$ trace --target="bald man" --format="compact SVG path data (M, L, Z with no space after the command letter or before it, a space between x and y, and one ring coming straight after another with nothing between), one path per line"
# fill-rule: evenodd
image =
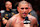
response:
M27 27L29 26L25 25L23 21L25 20L25 17L28 17L28 21L29 19L31 23L30 22L30 27L37 27L37 19L33 16L28 14L30 9L29 4L29 3L25 1L21 1L21 3L20 1L17 7L17 9L19 13L10 18L6 25L6 27Z

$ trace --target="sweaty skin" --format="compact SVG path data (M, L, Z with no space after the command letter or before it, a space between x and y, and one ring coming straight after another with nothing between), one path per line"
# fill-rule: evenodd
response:
M28 14L30 9L29 4L29 3L25 1L21 1L21 3L20 1L17 7L17 9L19 13L15 15L10 19L9 20L7 24L6 23L6 27L28 27L27 23L26 25L22 22L24 21L26 16L28 17L28 18L31 22L30 27L37 27L37 19L35 17Z
M24 25L23 21L26 19L21 18L19 14L17 14L15 15L10 19L9 20L7 24L6 23L6 27L27 27L27 25ZM31 22L30 27L37 27L37 21L35 17L28 14L28 16L27 14L28 18Z

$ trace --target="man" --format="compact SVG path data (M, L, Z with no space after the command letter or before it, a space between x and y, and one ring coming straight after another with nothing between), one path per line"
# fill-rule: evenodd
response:
M29 4L30 9L29 14L37 18L38 19L37 13L34 11L30 3Z
M30 27L37 27L37 19L35 17L28 14L30 9L29 4L29 3L25 1L21 1L21 3L20 1L17 7L17 9L19 13L15 15L11 18L9 20L7 23L6 27L29 27L22 22L26 19L24 18L27 17L29 18L27 19L31 21Z
M2 23L3 26L2 27L6 25L7 21L14 15L14 13L12 9L12 3L10 1L6 1L5 5L6 9L4 12L4 13L1 14L2 18L2 19L3 25Z

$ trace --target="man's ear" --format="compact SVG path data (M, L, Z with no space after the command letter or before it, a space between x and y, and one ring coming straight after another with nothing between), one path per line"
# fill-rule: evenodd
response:
M19 7L17 7L17 11L19 12Z
M4 6L7 7L7 5Z

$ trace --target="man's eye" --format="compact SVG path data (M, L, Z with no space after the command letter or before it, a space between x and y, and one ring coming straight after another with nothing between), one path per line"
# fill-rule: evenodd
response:
M20 8L23 9L25 8Z
M24 8L27 9L29 8Z

